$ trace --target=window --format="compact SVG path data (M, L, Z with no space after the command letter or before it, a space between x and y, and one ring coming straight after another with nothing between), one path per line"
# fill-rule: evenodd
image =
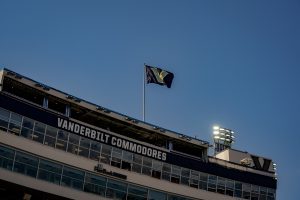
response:
M34 130L34 134L32 135L33 139L33 140L38 142L43 143L44 137L46 126L45 124L39 122L35 122Z
M218 177L217 188L217 193L224 194L225 194L225 187L226 179L221 177Z
M226 182L226 195L231 196L233 196L234 186L234 181L230 180L227 179Z
M123 150L122 160L122 164L121 168L124 169L131 171L132 161L133 157L133 153Z
M122 160L125 160L129 162L132 162L133 158L133 153L123 150Z
M32 139L32 135L33 131L30 129L23 127L21 131L21 136L29 139Z
M105 189L107 180L106 178L93 175L94 174L87 173L85 179L84 191L101 195L101 196L105 196Z
M83 185L84 173L85 172L81 171L71 168L65 166L63 169L63 174L61 183L62 185L71 187L75 189L81 190L83 189Z
M209 175L208 178L208 191L210 191L215 192L216 190L216 188L217 176L213 175Z
M101 155L101 162L109 164L110 162L112 147L103 144L102 146Z
M162 174L162 179L169 181L170 181L170 176L171 178L170 174L171 176L171 165L167 163L163 163Z
M127 200L145 200L147 199L147 195L148 191L146 188L139 187L137 186L129 185L128 187L128 191Z
M255 185L251 185L251 200L258 200L259 198L259 186Z
M69 142L76 145L79 145L79 142L80 136L73 134L69 134Z
M32 135L33 131L32 130L34 125L34 121L28 118L24 117L22 126L21 135L23 137L32 139Z
M237 182L236 180L235 184L235 188L234 195L236 197L242 197L242 183L241 182Z
M50 137L56 138L57 134L57 131L59 131L55 128L51 126L47 126L46 133L47 136L52 136Z
M267 196L268 194L267 199L270 200L274 200L276 195L275 196L276 192L274 189L268 188L268 191Z
M59 130L57 136L57 141L56 141L55 146L58 150L59 149L66 151L67 146L67 142L69 133L61 130Z
M126 199L127 184L112 180L108 180L107 185L106 193L106 197L118 200L121 200Z
M190 185L191 187L198 188L199 182L199 172L191 170L191 174Z
M134 171L138 173L141 173L142 160L142 156L135 154L133 154L133 160L132 167L132 171Z
M250 197L251 185L249 184L243 183L243 198L246 199L250 199Z
M175 183L179 183L180 181L180 174L181 170L180 167L172 165L172 166L171 170L172 168L171 178L171 182Z
M147 157L143 157L143 161L142 174L146 175L151 176L152 161L153 160Z
M22 98L32 102L39 105L43 105L43 93L38 90L20 83L14 80L7 77L5 77L3 83L3 90L7 92Z
M51 126L47 126L46 130L45 141L44 139L44 144L50 146L55 147L57 132L58 130L55 128Z
M15 152L13 150L5 148L5 147L0 146L0 167L3 168L10 170L12 170L14 155Z
M190 171L189 169L183 168L181 170L181 184L188 185L189 185Z
M112 151L113 149L112 154L111 165L119 168L121 167L121 166L122 150L117 148L113 148Z
M57 184L61 183L60 182L62 170L62 166L58 164L51 162L50 162L46 160L40 160L39 169L38 178L44 180Z
M90 140L86 138L82 137L81 136L80 140L79 155L86 157L90 156L89 155L90 141Z
M11 116L9 126L9 132L15 134L15 135L19 135L20 133L20 129L22 120L22 116L14 113L11 113Z
M168 200L191 200L183 197L182 197L170 195L168 195Z
M263 187L260 187L260 200L266 200L267 198L267 188Z
M156 191L149 190L149 195L148 199L151 200L165 200L167 199L167 195L164 193Z
M154 160L153 161L153 166L152 173L152 177L160 179L161 178L162 166L162 162Z
M7 131L8 125L9 120L10 112L4 109L0 108L0 130Z
M61 102L63 101L53 96L49 96L48 99L48 108L54 111L64 114L66 113L66 104L68 103L64 102Z
M17 152L15 160L15 162L13 171L21 173L32 177L36 177L37 171L38 162L38 158L30 156L30 155L19 152Z
M208 174L204 173L200 173L200 176L199 189L207 190L208 184L207 186Z
M100 143L95 141L91 141L91 150L99 152L101 149L101 144Z

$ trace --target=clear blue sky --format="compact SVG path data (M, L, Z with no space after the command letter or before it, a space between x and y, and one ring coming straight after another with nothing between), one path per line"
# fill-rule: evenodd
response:
M162 127L206 140L211 142L212 127L215 124L237 131L235 148L271 158L277 163L279 178L277 199L287 200L299 199L300 161L299 157L300 93L300 0L259 0L243 1L239 0L181 1L131 1L102 1L96 0L82 1L68 0L30 1L0 0L0 66L8 68L33 79L76 96L138 119L142 119L142 99L143 63L158 66L175 73L172 89L152 84L146 85L146 121Z

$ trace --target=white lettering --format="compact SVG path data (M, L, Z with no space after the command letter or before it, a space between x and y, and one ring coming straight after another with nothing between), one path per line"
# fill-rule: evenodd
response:
M129 150L133 152L136 152L136 147L137 145L133 143L130 142Z
M142 154L145 155L147 154L147 148L143 146L142 149Z
M152 155L152 149L150 148L148 148L147 152L147 156L151 157Z
M141 153L142 152L142 148L141 145L137 145L137 153Z
M73 132L74 127L74 123L70 122L69 123L68 130Z
M122 142L122 148L126 149L127 151L129 148L129 142L124 140Z
M59 128L62 127L62 124L64 120L60 118L58 118L58 126Z
M161 156L162 152L160 151L158 151L157 159L161 160Z
M153 149L152 156L153 158L157 158L157 150Z
M112 145L116 146L116 140L118 140L114 137L112 137L111 142Z
M167 156L166 153L162 153L162 160L165 161Z
M97 136L96 140L100 141L100 132L97 131Z
M167 153L145 146L132 142L128 141L125 139L119 138L115 136L112 136L109 134L105 134L104 132L98 131L82 125L60 118L58 118L57 125L58 128L61 128L79 135L85 136L85 137L108 144L110 141L111 145L113 145L125 150L151 157L156 159L165 161L167 158ZM110 139L111 136L111 140Z
M92 139L96 139L96 131L95 130L91 130L91 137Z
M122 145L122 139L118 139L117 142L117 147L121 147Z
M105 143L108 143L108 138L109 140L110 135L105 134Z
M68 121L64 120L64 122L62 128L67 130L68 128Z
M80 129L80 126L77 124L75 124L74 128L74 132L77 133L79 133Z
M85 136L90 138L90 134L91 130L88 128L86 128L85 135Z
M83 135L84 135L85 128L86 127L82 126L80 128L80 134Z

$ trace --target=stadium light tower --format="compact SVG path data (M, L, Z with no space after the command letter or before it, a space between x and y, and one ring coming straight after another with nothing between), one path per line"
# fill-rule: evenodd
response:
M231 129L222 128L218 126L214 126L213 129L214 148L214 152L215 154L229 148L230 149L235 137L234 136L234 131L230 130Z

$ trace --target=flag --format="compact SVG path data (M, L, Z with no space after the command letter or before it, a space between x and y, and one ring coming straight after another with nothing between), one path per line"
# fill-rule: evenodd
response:
M154 67L146 65L145 64L146 70L146 75L147 83L153 83L161 85L165 85L169 88L171 88L172 81L174 77L174 74L170 72L163 70L159 68Z

